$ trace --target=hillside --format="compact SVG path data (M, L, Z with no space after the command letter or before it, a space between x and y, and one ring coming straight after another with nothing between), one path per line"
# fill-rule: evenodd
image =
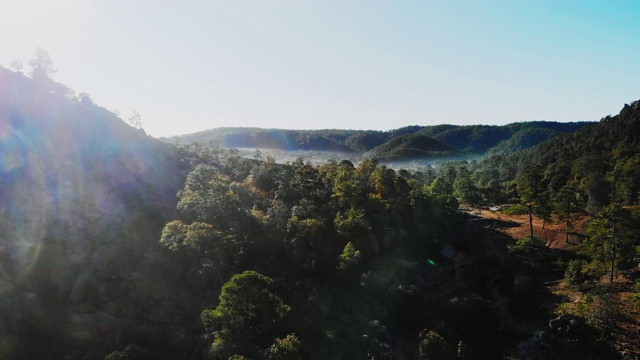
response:
M368 155L383 160L403 160L426 159L449 158L464 155L462 153L440 141L422 134L415 134L399 135L380 145L371 150Z
M114 327L113 336L132 326L133 309L158 297L148 295L167 287L157 265L166 260L165 251L156 243L163 223L175 213L175 194L182 185L188 169L182 166L177 148L145 135L144 131L132 128L110 112L94 104L86 98L79 100L57 90L67 88L46 78L37 80L0 68L0 200L0 234L0 314L0 358L60 358L71 351L80 354L98 346L104 346L104 327Z
M512 155L508 160L519 165L520 171L530 164L539 164L543 167L542 171L550 175L547 180L554 191L569 183L582 191L590 208L594 211L616 200L623 204L632 204L637 202L640 194L640 100L630 104L625 105L618 115L605 117L600 121L585 127L572 134L565 134L543 142L529 149Z
M312 151L339 152L353 156L374 156L382 160L402 161L406 160L477 156L487 153L508 153L528 148L538 143L563 133L571 133L587 125L587 122L563 123L544 121L514 123L501 126L476 125L466 126L447 125L427 126L409 126L388 131L342 130L291 130L248 128L220 128L164 139L169 142L183 144L193 143L210 144L226 148L243 148L288 151Z

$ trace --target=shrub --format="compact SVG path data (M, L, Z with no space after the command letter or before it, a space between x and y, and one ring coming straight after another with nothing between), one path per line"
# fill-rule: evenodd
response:
M573 286L577 286L581 292L587 277L583 269L584 264L585 264L584 260L570 260L564 275L564 279L567 284Z
M514 204L507 208L505 208L503 212L508 215L521 215L528 214L528 210L527 206L520 204Z

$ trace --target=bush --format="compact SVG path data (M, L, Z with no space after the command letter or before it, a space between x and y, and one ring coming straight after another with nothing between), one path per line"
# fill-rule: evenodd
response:
M634 293L629 296L629 302L634 306L637 308L640 308L640 293Z
M617 326L617 318L621 316L620 309L615 305L616 301L616 296L611 294L604 294L590 297L587 297L584 309L584 316L588 324L594 327L597 331L600 341L607 341L613 334L616 330Z
M521 215L528 214L528 210L527 206L520 204L514 204L503 210L503 212L507 215Z
M564 279L567 284L573 286L577 286L581 292L587 277L583 269L584 264L585 266L585 260L570 260L564 275Z

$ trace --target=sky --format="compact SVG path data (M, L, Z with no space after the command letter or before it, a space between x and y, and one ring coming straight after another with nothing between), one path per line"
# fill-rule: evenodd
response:
M572 121L597 120L640 98L640 1L538 0L473 1L381 0L153 0L0 0L0 65L8 68L14 59L27 63L38 45L49 51L56 70L55 80L90 95L95 103L110 110L119 110L125 120L135 109L141 114L143 128L152 136L168 136L227 126L298 129L363 129L388 130L410 125L465 124L498 124L535 120Z

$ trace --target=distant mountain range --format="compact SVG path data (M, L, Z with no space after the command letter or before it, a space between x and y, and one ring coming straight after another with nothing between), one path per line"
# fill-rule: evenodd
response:
M477 156L489 153L510 153L529 148L543 141L564 133L572 133L586 126L590 122L572 122L566 123L547 121L533 121L516 123L500 126L478 125L459 126L453 125L421 126L409 126L388 131L354 130L293 130L250 128L218 128L169 138L164 140L183 144L196 142L228 148L250 148L289 151L320 151L341 152L375 157L381 160L404 160Z

